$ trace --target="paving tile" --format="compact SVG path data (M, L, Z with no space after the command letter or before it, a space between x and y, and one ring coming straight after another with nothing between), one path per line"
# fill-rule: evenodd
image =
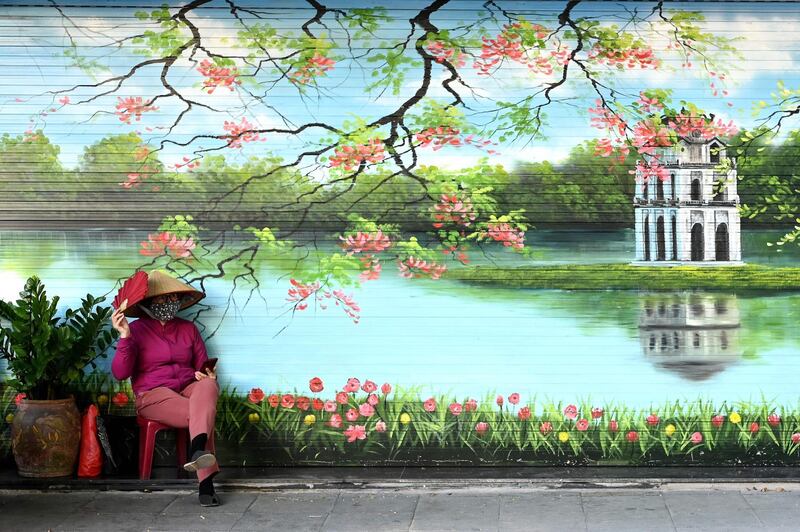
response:
M411 523L417 503L417 495L388 492L356 493L341 492L332 510L323 525L322 530L326 532L331 532L361 530L392 531L396 530L407 531Z
M183 532L199 532L210 531L214 532L229 531L237 522L241 517L241 513L233 513L213 511L219 508L204 508L203 511L196 514L185 514L181 515L175 514L166 515L164 514L157 514L144 528L150 532L174 532L178 531Z
M332 510L338 496L338 491L327 491L278 492L259 495L240 519L234 526L232 530L241 531L261 531L265 530L276 531L318 531L328 515Z
M500 503L500 496L492 494L482 495L466 495L439 493L420 495L417 507L411 527L415 531L487 531L498 530L498 523Z
M165 507L161 513L165 515L176 515L197 514L203 511L217 511L225 513L236 513L241 514L245 512L257 498L259 494L246 492L219 492L219 497L222 504L218 507L206 508L199 506L198 495L195 491L189 494L181 494L174 499L169 505Z
M134 492L103 492L98 494L90 502L82 507L83 510L105 514L124 513L133 511L139 513L157 513L166 509L179 496L174 493L150 492L152 493Z
M625 492L594 492L587 494L582 494L582 503L588 531L633 531L642 532L675 531L674 526L662 496L658 493L648 494Z
M146 530L154 523L154 514L150 512L138 514L135 510L127 513L116 512L112 513L104 513L96 511L82 510L73 513L68 516L57 526L52 530L65 532L78 531L86 531L103 532L107 531L122 532L137 532Z
M703 531L723 528L728 531L739 530L752 530L761 528L762 524L756 516L739 491L732 490L720 491L705 490L696 492L691 491L671 492L664 492L664 500L672 517L676 529L680 531Z
M553 530L576 531L581 531L586 529L584 514L579 493L528 492L518 494L504 495L500 496L499 527L500 531L549 531Z
M800 490L796 491L776 492L746 492L742 494L746 501L766 528L770 530L792 532L800 530Z

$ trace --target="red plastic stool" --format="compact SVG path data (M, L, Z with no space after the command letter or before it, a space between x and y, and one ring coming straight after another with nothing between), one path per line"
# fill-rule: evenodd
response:
M155 440L158 432L164 430L176 430L176 436L178 467L179 471L183 471L183 466L186 462L187 458L187 447L189 436L188 428L176 428L137 415L137 421L140 431L139 460L139 476L140 480L148 480L151 476L153 459L155 447Z

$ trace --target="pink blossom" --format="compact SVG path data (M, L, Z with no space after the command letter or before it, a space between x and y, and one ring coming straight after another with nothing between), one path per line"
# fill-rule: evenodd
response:
M344 392L354 393L358 391L360 387L360 379L353 377L348 379L347 383L344 387Z
M508 402L513 405L517 405L519 403L520 397L518 393L511 393L508 398Z
M434 212L433 217L435 221L434 228L440 228L447 224L453 224L459 227L469 227L477 216L474 207L469 198L460 198L456 195L441 194L439 203L434 206Z
M780 425L781 419L779 415L775 413L771 413L768 417L768 422L772 427L776 427Z
M617 432L619 429L618 422L615 420L611 420L609 423L609 431L612 432Z
M478 407L477 401L474 399L468 399L464 404L464 411L467 412L473 412L477 410L477 405Z
M424 410L428 412L434 412L436 409L436 403L435 399L432 397L423 402L423 406Z
M800 433L793 433L791 436L791 441L795 444L800 444Z
M463 408L461 404L457 403L453 403L449 405L449 410L453 416L459 416L462 412Z
M262 141L267 140L260 136L259 132L255 130L254 126L243 116L239 124L232 121L224 121L223 129L229 133L221 138L228 140L227 147L234 148L241 148L243 143Z
M297 67L289 76L291 81L300 85L308 85L316 78L321 77L334 68L335 61L323 55L319 52L315 52L315 54L304 63Z
M19 406L21 402L27 398L27 394L25 393L17 393L14 399L15 405Z
M390 394L392 390L392 386L388 383L384 383L381 387L381 390L384 395L386 395Z
M504 403L504 399L502 395L498 395L496 398L496 404L501 407L502 407Z
M336 412L337 409L336 402L330 400L326 400L324 404L323 408L325 412L330 412L328 413Z
M375 431L382 433L387 431L387 427L385 422L381 420L382 421L377 421L375 425Z
M458 68L463 67L466 63L467 55L449 45L450 44L438 40L430 42L425 45L425 49L433 56L435 61L439 63L449 62L453 67Z
M367 403L373 406L373 407L377 405L378 404L380 400L378 396L374 394L370 394L367 398Z
M347 439L347 442L351 443L357 440L362 440L366 439L366 431L364 425L351 425L343 432Z
M589 421L586 419L581 418L583 419L579 419L576 423L576 428L577 430L582 432L587 430L589 426Z
M702 443L703 439L703 436L701 432L694 432L691 436L691 441L693 444L697 444Z
M626 434L626 438L628 442L634 443L638 441L639 441L639 437L638 432L634 431L630 431Z
M329 159L330 168L343 168L345 172L350 172L363 165L370 163L379 163L383 161L385 157L385 147L383 141L378 138L373 138L365 144L351 145L342 145L335 148L334 153Z
M722 415L716 415L711 418L711 422L714 427L719 429L722 425L724 421L725 417Z
M371 393L376 391L377 390L377 386L373 381L367 380L366 380L364 384L361 387L362 390L367 393Z
M646 417L646 422L649 426L653 427L658 425L659 421L660 421L658 416L654 413Z
M591 413L592 418L594 419L598 419L602 417L604 413L603 409L599 407L594 407L596 408L592 408Z
M342 425L343 421L341 415L335 413L333 414L332 414L328 423L330 427L336 428L340 428Z
M531 411L529 407L525 406L520 409L518 413L518 418L522 421L528 420L531 416Z
M521 230L514 228L508 223L487 223L487 231L486 235L490 238L498 242L502 242L504 247L512 247L518 249L524 248L524 244L525 232Z
M192 251L197 246L192 237L181 239L169 232L160 232L162 233L148 235L148 241L144 241L140 243L141 248L138 253L145 256L155 256L168 255L177 258L188 258L192 257Z
M489 429L489 424L486 422L478 422L475 427L476 432L479 436L483 436Z
M321 392L324 388L323 382L319 377L315 377L309 380L309 387L312 392L317 393Z
M754 434L758 432L760 429L760 425L756 422L752 422L749 427L750 432Z
M239 74L237 67L225 67L217 66L208 59L204 59L196 69L206 78L203 82L203 88L208 91L208 94L212 94L217 87L226 87L233 92L235 84L240 86L241 82L238 78Z
M341 391L343 392L338 392L336 395L336 401L341 404L347 404L349 400L349 396L348 396L347 392Z
M569 419L573 419L577 418L578 414L578 411L576 406L571 404L564 408L564 415Z
M289 409L293 408L295 403L295 399L293 395L289 394L286 394L281 397L281 406L285 408Z
M359 411L354 408L350 408L345 414L346 419L351 422L356 421L359 417Z
M435 280L440 278L447 269L445 265L441 265L433 261L429 262L411 256L406 259L398 263L398 268L402 277L409 278L416 278L424 276L428 276Z
M360 415L368 418L375 414L375 409L370 403L364 403L359 406L359 413Z
M138 96L136 97L118 97L118 102L116 106L116 114L120 121L130 124L132 119L133 117L136 121L140 121L142 114L146 112L151 112L159 109L151 104L153 103L145 103L142 97Z
M252 388L248 395L248 400L252 403L258 404L262 402L265 397L264 391L259 388Z
M552 423L548 421L546 421L541 423L539 430L542 435L546 435L552 432L553 428Z

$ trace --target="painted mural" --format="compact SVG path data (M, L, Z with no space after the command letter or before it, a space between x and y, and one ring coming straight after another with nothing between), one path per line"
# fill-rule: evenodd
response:
M797 463L800 455L800 340L795 332L800 313L800 202L797 160L800 153L800 15L786 3L519 1L432 0L403 2L204 0L168 3L139 0L86 6L65 2L3 2L0 12L0 297L11 300L33 273L67 302L88 293L111 296L134 270L164 269L209 294L185 316L197 322L220 366L219 436L223 461L239 464L766 464ZM132 415L129 385L115 382L102 367L85 375L77 391L112 417ZM5 387L1 414L11 420L16 392Z

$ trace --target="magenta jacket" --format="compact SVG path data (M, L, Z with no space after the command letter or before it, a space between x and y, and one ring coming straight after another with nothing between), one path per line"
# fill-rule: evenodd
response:
M195 380L194 374L208 358L206 348L198 329L192 322L179 318L174 318L162 326L159 321L148 317L142 317L130 324L130 336L119 340L112 364L112 374L119 380L131 378L133 391L137 394L159 387L166 387L178 392Z

